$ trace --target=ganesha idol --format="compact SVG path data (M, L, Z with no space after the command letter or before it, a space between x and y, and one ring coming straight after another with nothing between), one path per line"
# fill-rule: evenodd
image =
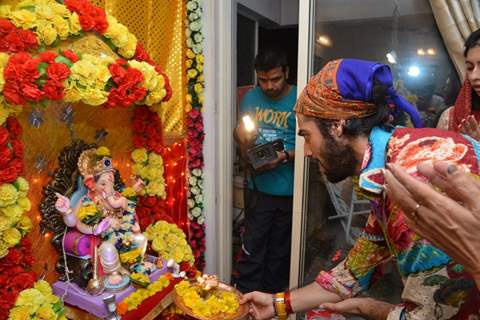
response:
M94 255L88 249L100 243L98 251L101 266L105 276L104 281L106 289L117 290L124 289L129 283L128 268L132 268L137 264L142 262L147 246L147 239L141 232L135 213L135 203L114 190L114 170L109 150L103 147L84 150L78 160L78 167L80 174L77 189L70 198L57 193L55 208L62 213L65 224L72 228L65 237L64 245L67 251L73 244L68 242L78 241L79 232L83 240L93 242L93 245L86 245L82 248L78 243L74 244L77 255L87 254ZM139 179L133 188L138 190L143 182Z

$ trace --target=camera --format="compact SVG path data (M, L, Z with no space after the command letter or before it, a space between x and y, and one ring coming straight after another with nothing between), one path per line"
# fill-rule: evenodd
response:
M281 151L284 150L284 144L282 139L276 139L274 141L259 145L257 145L249 149L246 154L249 162L255 170L274 160L278 158L277 151Z

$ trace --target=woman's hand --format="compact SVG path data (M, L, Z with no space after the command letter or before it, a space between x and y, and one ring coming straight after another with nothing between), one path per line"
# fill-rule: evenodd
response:
M460 132L468 135L475 139L475 140L480 141L480 128L478 123L473 115L469 115L468 117L462 120L459 126L459 130Z
M257 320L262 320L271 319L275 316L275 311L273 305L273 295L256 291L255 292L251 292L244 295L240 301L240 304L250 303L250 314L253 318Z
M445 194L436 191L429 185L409 175L398 166L393 164L387 165L388 169L385 173L388 194L394 202L402 208L408 225L416 232L446 252L459 263L463 264L472 275L476 278L477 286L480 286L480 237L477 232L480 228L480 182L454 165L443 162L425 163L417 165L419 173L429 179L431 183L441 189Z

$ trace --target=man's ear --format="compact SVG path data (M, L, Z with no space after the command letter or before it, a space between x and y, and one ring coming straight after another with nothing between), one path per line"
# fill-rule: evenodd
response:
M285 70L285 79L288 79L289 77L289 67L287 66Z
M334 137L338 138L342 137L346 121L344 120L335 120L337 121L333 121L331 127L331 132Z

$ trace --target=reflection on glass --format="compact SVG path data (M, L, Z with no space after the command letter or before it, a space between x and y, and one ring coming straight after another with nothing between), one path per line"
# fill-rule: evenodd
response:
M393 72L397 91L417 107L427 127L434 127L442 111L453 104L459 89L459 80L437 29L428 0L363 0L360 7L358 0L315 0L315 32L313 36L314 50L311 54L314 62L314 73L318 72L329 60L340 58L354 58L378 61L389 65ZM362 198L352 191L354 183L350 180L336 185L329 185L328 190L320 175L315 164L311 164L308 178L308 196L306 230L303 236L306 244L303 275L304 283L312 282L320 270L327 270L343 260L351 247L351 241L347 238L357 236L361 231L367 216L365 212L369 206ZM371 290L369 294L393 302L399 302L402 285L396 270L387 266L386 277ZM350 223L345 218L331 219L343 212L354 213ZM319 202L328 191L330 200Z

